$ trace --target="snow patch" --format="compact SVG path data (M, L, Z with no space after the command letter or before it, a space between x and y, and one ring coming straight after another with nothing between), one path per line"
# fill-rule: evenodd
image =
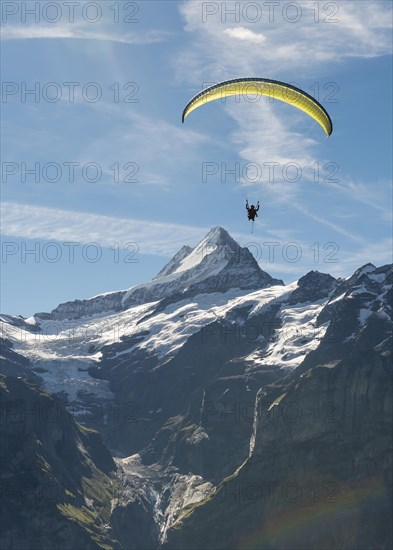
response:
M265 350L259 350L249 355L246 360L251 362L255 365L274 366L295 368L299 366L309 352L317 348L328 327L329 323L317 326L316 321L319 314L327 302L327 299L311 304L297 304L288 308L284 303L281 309L279 315L281 322L281 327L276 329L273 339Z
M370 279L378 283L382 283L385 279L386 277L386 273L379 273L377 274L373 273L368 276L369 278Z
M361 325L364 325L369 316L372 314L372 310L369 308L361 308L359 314L358 318Z

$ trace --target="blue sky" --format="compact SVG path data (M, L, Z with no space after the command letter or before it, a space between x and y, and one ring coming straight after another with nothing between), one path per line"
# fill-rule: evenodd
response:
M125 288L151 279L183 244L195 245L213 225L222 225L242 245L248 245L263 269L289 283L312 269L344 277L369 260L378 266L391 261L392 174L391 169L392 125L391 99L392 9L391 1L295 2L179 2L77 2L71 15L68 2L39 3L36 14L23 13L37 2L2 2L2 17L2 312L25 315L53 309L60 302ZM193 112L182 126L181 113L189 99L208 85L227 79L252 76L276 79L297 85L318 99L329 112L335 129L328 140L320 126L296 108L265 98L215 101ZM261 215L251 235L244 208L244 200L261 201ZM25 171L37 168L37 175Z

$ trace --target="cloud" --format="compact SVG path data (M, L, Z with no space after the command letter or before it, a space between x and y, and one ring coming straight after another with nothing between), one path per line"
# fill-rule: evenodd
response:
M168 33L164 31L151 31L144 33L136 33L114 34L106 31L100 32L95 32L82 26L72 25L58 25L49 27L43 26L28 26L6 25L2 29L1 40L8 40L49 39L72 39L95 40L106 41L129 44L148 44L161 42L168 37Z
M339 183L328 184L338 192L348 197L352 201L362 203L379 212L379 217L380 221L391 223L393 213L391 207L393 195L392 188L392 181L383 180L370 183L356 182L349 176L344 176Z
M356 250L346 251L342 251L342 259L341 263L345 266L354 266L353 270L369 261L378 267L379 266L392 263L393 259L392 257L393 241L392 237L387 237L376 242L363 244L363 246Z
M283 165L289 162L297 161L301 167L314 161L318 142L299 131L305 122L303 113L300 113L291 106L284 105L275 99L272 103L266 98L257 95L250 103L246 97L242 103L229 106L226 110L237 123L237 128L232 135L233 141L240 146L239 155L249 161L262 160L268 162L277 162ZM315 124L307 118L307 123Z
M2 217L2 234L11 237L30 239L39 239L62 242L78 242L85 243L94 242L104 247L110 247L116 242L124 243L133 242L138 245L140 254L149 254L161 256L171 256L175 253L186 243L196 243L209 229L178 224L162 223L146 220L131 218L122 219L115 217L93 214L86 212L78 212L25 204L3 202L1 209Z
M178 187L189 175L190 162L195 164L202 154L203 147L212 143L212 136L194 130L189 126L181 125L181 110L176 119L168 121L159 116L130 109L125 109L123 103L113 103L103 100L95 103L87 102L83 97L81 87L77 87L74 96L74 104L90 110L103 120L111 118L104 132L98 132L88 138L83 146L75 151L72 140L66 140L60 135L53 137L46 129L47 114L41 111L36 112L37 123L33 131L29 125L21 126L10 125L8 129L8 145L13 147L13 155L18 151L21 158L26 158L27 152L38 154L38 159L59 161L59 150L63 158L67 158L67 147L73 151L71 158L82 166L92 161L99 163L103 171L103 183L114 184L114 171L112 167L114 162L119 163L121 181L128 177L145 186L165 188ZM64 108L64 117L68 117L69 102L65 93L61 101Z
M360 10L358 1L349 0L327 4L311 1L296 3L298 14L294 21L293 5L290 11L286 2L278 4L269 15L268 3L245 3L228 1L214 4L215 10L207 10L206 4L190 0L181 5L180 9L185 22L185 29L191 33L193 39L189 47L181 52L177 59L177 76L180 81L202 83L208 74L214 74L217 81L240 76L260 76L273 77L284 73L292 78L298 78L300 68L303 75L320 73L329 63L338 63L348 58L368 58L391 53L392 6L390 2L364 2ZM250 47L251 37L262 37L266 40L260 40Z
M328 227L337 233L343 235L353 241L363 246L365 246L367 242L364 238L360 236L353 232L349 231L335 223L326 219L321 216L310 211L304 206L295 202L291 202L294 208L315 221Z
M241 26L240 27L226 28L223 32L233 38L240 40L258 44L266 41L266 36L260 33L256 33L251 30Z
M115 157L119 163L128 163L131 159L138 164L138 172L137 179L145 185L155 185L165 187L176 186L188 173L190 161L195 160L203 146L211 142L211 137L181 125L166 121L161 118L140 114L130 110L126 112L121 106L103 102L89 105L91 108L99 110L100 114L107 113L112 117L112 129L110 135L97 136L83 153L85 158L80 160L88 162L89 158L99 159L109 167ZM111 178L113 173L107 173Z

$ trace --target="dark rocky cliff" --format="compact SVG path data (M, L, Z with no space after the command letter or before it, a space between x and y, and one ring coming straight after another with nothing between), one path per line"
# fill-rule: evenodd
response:
M118 548L118 544L112 540L105 527L109 519L111 495L114 489L114 474L116 467L108 450L103 444L98 433L78 425L58 400L45 393L32 383L13 377L0 377L1 408L1 548L5 550L66 549L86 548L90 550L109 547Z

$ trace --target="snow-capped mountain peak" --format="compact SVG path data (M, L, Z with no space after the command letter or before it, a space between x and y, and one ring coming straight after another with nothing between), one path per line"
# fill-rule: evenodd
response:
M251 290L255 290L273 285L282 285L283 281L274 279L261 269L249 250L241 247L222 227L216 226L211 229L195 248L183 246L160 272L149 282L137 285L126 290L102 294L86 300L78 300L61 304L50 313L40 313L35 316L41 319L78 319L85 316L109 313L124 310L135 305L164 300L171 302L175 302L181 299L190 298L199 293L224 292L235 288Z
M232 249L235 250L239 248L238 244L229 234L225 229L220 226L215 226L209 230L209 231L206 235L198 245L198 247L202 246L203 244L213 246L211 245L222 246L228 246Z
M348 282L353 283L361 278L362 276L367 275L375 271L376 267L371 263L367 263L356 270L352 276L347 279Z
M199 293L224 292L234 288L254 290L277 284L282 285L283 281L274 279L262 270L248 249L241 247L220 225L211 229L195 248L183 247L151 282L129 289L122 299L122 307L128 307L136 303L142 303L165 299L170 301L172 296L174 301L192 296Z
M187 246L183 246L153 280L187 271L196 267L208 256L215 255L215 263L221 259L223 268L232 256L240 250L240 246L232 238L226 230L219 226L216 226L211 229L195 248ZM212 263L212 257L209 262Z

